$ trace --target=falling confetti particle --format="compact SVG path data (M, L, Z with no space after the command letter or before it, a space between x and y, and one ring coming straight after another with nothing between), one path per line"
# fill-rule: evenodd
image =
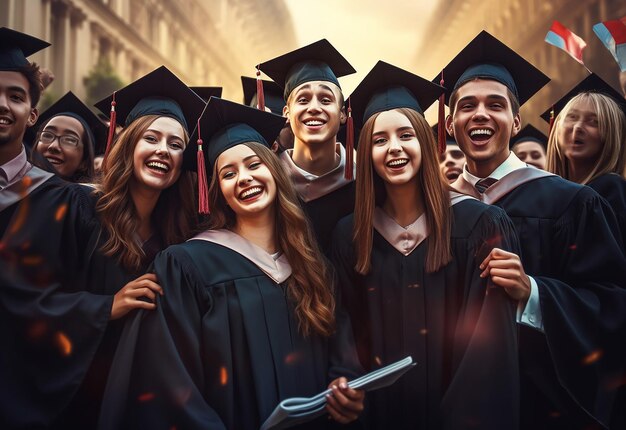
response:
M55 215L55 220L58 222L60 222L64 217L67 211L67 205L66 203L62 203L57 209Z
M603 354L601 350L596 350L589 354L583 358L582 363L585 365L590 365L594 363L599 360L602 356Z
M72 344L68 337L62 332L57 332L56 335L56 342L61 352L64 356L68 356L71 354L72 350Z
M220 382L222 386L225 386L227 384L228 380L228 373L226 368L225 367L221 367L220 370Z
M138 396L138 401L141 402L146 402L151 401L155 398L155 394L151 392L146 392L148 393L144 393Z

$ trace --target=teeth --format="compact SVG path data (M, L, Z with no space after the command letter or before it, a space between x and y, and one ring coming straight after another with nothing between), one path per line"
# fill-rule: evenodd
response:
M254 194L260 193L262 190L262 188L260 187L254 187L245 191L240 194L240 198L244 199Z
M480 135L484 135L491 136L493 133L493 131L488 129L475 129L470 132L470 136Z
M312 121L307 121L306 120L305 125L310 126L314 126L323 125L323 123L322 121L314 120L310 120Z
M166 173L169 169L168 166L162 163L158 162L150 162L146 164L149 167L155 168L166 171Z
M404 165L408 163L408 160L404 159L397 159L399 160L394 160L387 163L388 166L393 166L391 167L397 166Z
M4 118L0 119L0 124L8 124L11 122L7 119Z

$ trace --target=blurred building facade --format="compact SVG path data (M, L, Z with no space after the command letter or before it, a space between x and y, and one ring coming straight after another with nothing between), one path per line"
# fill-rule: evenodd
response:
M522 119L524 124L531 123L547 133L548 126L538 117L556 100L566 93L578 82L588 75L587 71L564 51L546 43L544 39L553 21L557 20L586 41L587 45L582 55L585 65L619 90L619 69L615 60L593 32L592 26L597 23L626 16L626 1L617 0L441 0L426 32L428 37L423 40L417 50L415 61L418 73L432 78L476 35L483 29L497 37L550 77L552 81L522 107Z
M278 40L282 45L295 46L297 42L290 14L283 0L264 0L262 8L253 0L0 0L0 26L6 26L49 41L53 46L32 56L32 60L52 71L56 78L49 89L60 96L70 89L80 97L85 97L83 79L102 57L108 59L120 78L127 83L164 64L189 85L224 86L224 97L239 100L241 96L240 74L253 76L255 64L276 52L274 48Z

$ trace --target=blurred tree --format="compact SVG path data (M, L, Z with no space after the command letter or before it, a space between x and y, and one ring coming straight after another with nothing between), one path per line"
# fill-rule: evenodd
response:
M91 105L108 96L115 91L123 87L124 83L121 79L115 72L115 70L106 58L101 58L90 72L83 80L86 90L86 104Z

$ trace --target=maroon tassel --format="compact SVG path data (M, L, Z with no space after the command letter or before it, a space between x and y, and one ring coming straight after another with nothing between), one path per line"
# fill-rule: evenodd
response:
M548 136L550 136L554 124L555 118L554 106L553 105L550 111L549 124L549 131Z
M260 77L261 72L259 68L257 67L256 75L257 95L257 107L258 109L263 111L265 110L264 91L263 86L263 82Z
M354 128L351 105L351 101L349 97L348 102L348 115L346 127L346 162L345 167L344 176L346 180L353 180L354 178L353 170L354 162Z
M198 188L199 201L198 206L198 213L206 215L210 213L209 207L208 188L207 174L206 173L205 162L202 145L203 145L203 140L201 139L200 124L200 120L198 120L198 135L197 144L198 148L197 153L197 166Z
M445 115L445 92L440 95L439 99L438 110L438 150L440 154L445 153L446 145ZM444 84L443 73L443 69L441 73L440 85L443 86Z
M105 153L103 159L103 165L105 165L106 160L112 146L113 140L115 136L116 124L116 112L115 108L116 104L115 98L116 92L113 92L112 96L110 116L110 120Z

